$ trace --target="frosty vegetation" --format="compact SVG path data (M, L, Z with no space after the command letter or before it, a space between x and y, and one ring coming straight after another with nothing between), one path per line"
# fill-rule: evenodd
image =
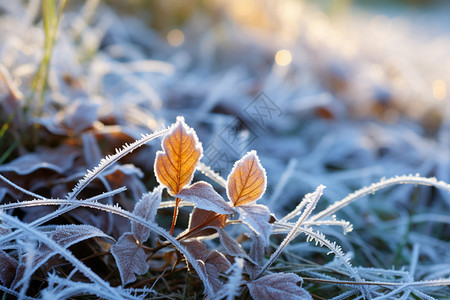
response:
M56 6L45 12L52 15L60 33L54 37L39 16L40 1L0 1L1 52L0 79L0 294L6 299L61 299L91 297L110 299L172 298L193 299L444 299L450 295L450 215L450 102L429 101L425 96L411 98L388 81L390 72L374 75L369 66L374 61L387 68L388 57L370 57L370 49L362 48L351 56L338 39L326 40L311 28L302 33L286 22L295 18L307 29L320 12L313 7L302 6L304 15L284 17L285 10L297 11L300 1L278 11L263 11L265 17L303 43L291 49L299 56L286 68L267 61L284 41L276 39L268 43L250 39L242 21L231 13L233 2L224 8L219 21L207 14L193 14L183 26L187 41L177 50L137 19L117 15L113 9L100 2L90 0L79 9L63 12ZM408 71L423 62L400 43L395 50L405 52L402 63L395 64L396 72L405 78L401 90L410 89L417 95L426 95ZM409 40L424 53L440 54L417 38ZM196 33L206 26L221 32L206 34L195 40ZM320 19L329 36L339 36L327 21ZM380 38L380 53L387 53L391 45ZM257 106L272 118L262 119L253 105ZM267 39L277 28L266 28ZM207 7L212 13L223 8ZM423 80L435 78L427 72ZM52 56L45 66L46 53ZM361 25L361 32L372 30Z

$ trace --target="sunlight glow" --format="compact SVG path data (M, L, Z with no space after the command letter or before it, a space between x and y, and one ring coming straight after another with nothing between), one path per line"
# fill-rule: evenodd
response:
M184 40L184 35L182 31L178 29L174 29L170 31L169 32L167 35L167 40L170 45L174 47L177 47L183 44Z
M434 98L438 100L442 100L446 98L447 94L446 85L444 81L439 79L437 80L435 80L432 85L432 89Z
M292 60L292 56L290 52L291 51L285 50L287 49L282 49L277 52L275 56L275 62L280 66L286 66L290 64Z

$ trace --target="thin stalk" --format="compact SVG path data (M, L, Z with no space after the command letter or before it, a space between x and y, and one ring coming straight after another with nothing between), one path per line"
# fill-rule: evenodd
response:
M176 201L174 211L171 227L170 231L170 235L173 235L173 233L176 221L177 221L178 213L178 207L179 203L181 200L182 199L176 198Z

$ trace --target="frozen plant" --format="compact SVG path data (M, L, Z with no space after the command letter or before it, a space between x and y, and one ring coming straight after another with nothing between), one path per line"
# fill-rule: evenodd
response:
M0 228L2 235L0 239L0 289L5 293L23 299L48 298L52 297L67 298L82 294L112 299L138 299L161 293L161 288L154 288L160 278L176 278L178 272L190 272L191 281L201 280L206 298L232 299L249 295L256 299L312 299L311 293L303 287L304 279L296 273L277 270L284 264L275 263L296 237L304 233L308 240L326 248L337 258L331 264L322 266L305 265L305 272L313 276L309 281L326 282L346 287L334 299L341 299L352 296L370 299L403 296L411 294L432 299L425 294L437 287L449 286L450 278L416 281L405 271L397 282L392 270L373 269L353 267L348 256L337 243L329 240L321 230L330 225L342 227L344 235L353 229L348 221L327 217L364 195L395 184L430 185L449 193L450 185L432 178L413 176L402 176L382 181L352 194L318 213L313 213L325 188L322 184L313 192L307 195L292 212L277 221L267 206L255 203L265 194L267 182L266 173L255 151L250 151L237 161L226 180L199 162L202 156L202 146L194 130L186 125L183 117L179 117L170 128L145 136L102 160L99 165L87 173L64 199L51 199L29 192L2 176L1 180L36 199L0 205ZM82 190L123 156L162 135L162 151L157 153L154 170L158 185L150 192L144 193L131 212L116 205L104 204L98 201L124 192L125 186L87 199L77 199ZM94 226L76 224L52 226L45 224L79 207L102 211L128 219L131 224L131 231L123 233L116 242L113 238ZM87 245L106 248L103 263L110 264L106 256L111 252L120 277L120 283L114 279L114 270L109 274L101 276L100 271L89 266L68 248L94 238L96 242ZM7 213L17 208L44 206L58 206L58 209L29 223L22 221ZM221 184L218 188L225 188L227 201L210 183L203 181L192 182L197 168ZM177 224L185 230L174 236L178 208L192 206L188 224ZM163 225L157 221L161 210L174 206L172 223ZM287 234L280 245L276 245L277 236ZM250 249L243 244L250 241ZM234 226L239 228L235 231L229 229ZM40 279L44 274L47 283ZM159 273L154 279L154 274L158 269ZM166 200L167 196L176 200Z

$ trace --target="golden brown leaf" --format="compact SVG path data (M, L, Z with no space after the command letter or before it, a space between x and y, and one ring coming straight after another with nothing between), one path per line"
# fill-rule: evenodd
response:
M231 172L228 177L227 184L227 193L228 197L232 202L234 206L238 206L248 204L257 200L264 194L266 187L266 173L259 161L256 151L249 151L246 155L236 162Z
M161 184L167 187L171 195L175 195L179 193L182 188L190 184L197 164L202 155L203 150L201 145L194 130L186 125L183 117L177 117L176 123L172 126L170 131L164 138L162 142L163 151L157 151L154 168L157 180Z

